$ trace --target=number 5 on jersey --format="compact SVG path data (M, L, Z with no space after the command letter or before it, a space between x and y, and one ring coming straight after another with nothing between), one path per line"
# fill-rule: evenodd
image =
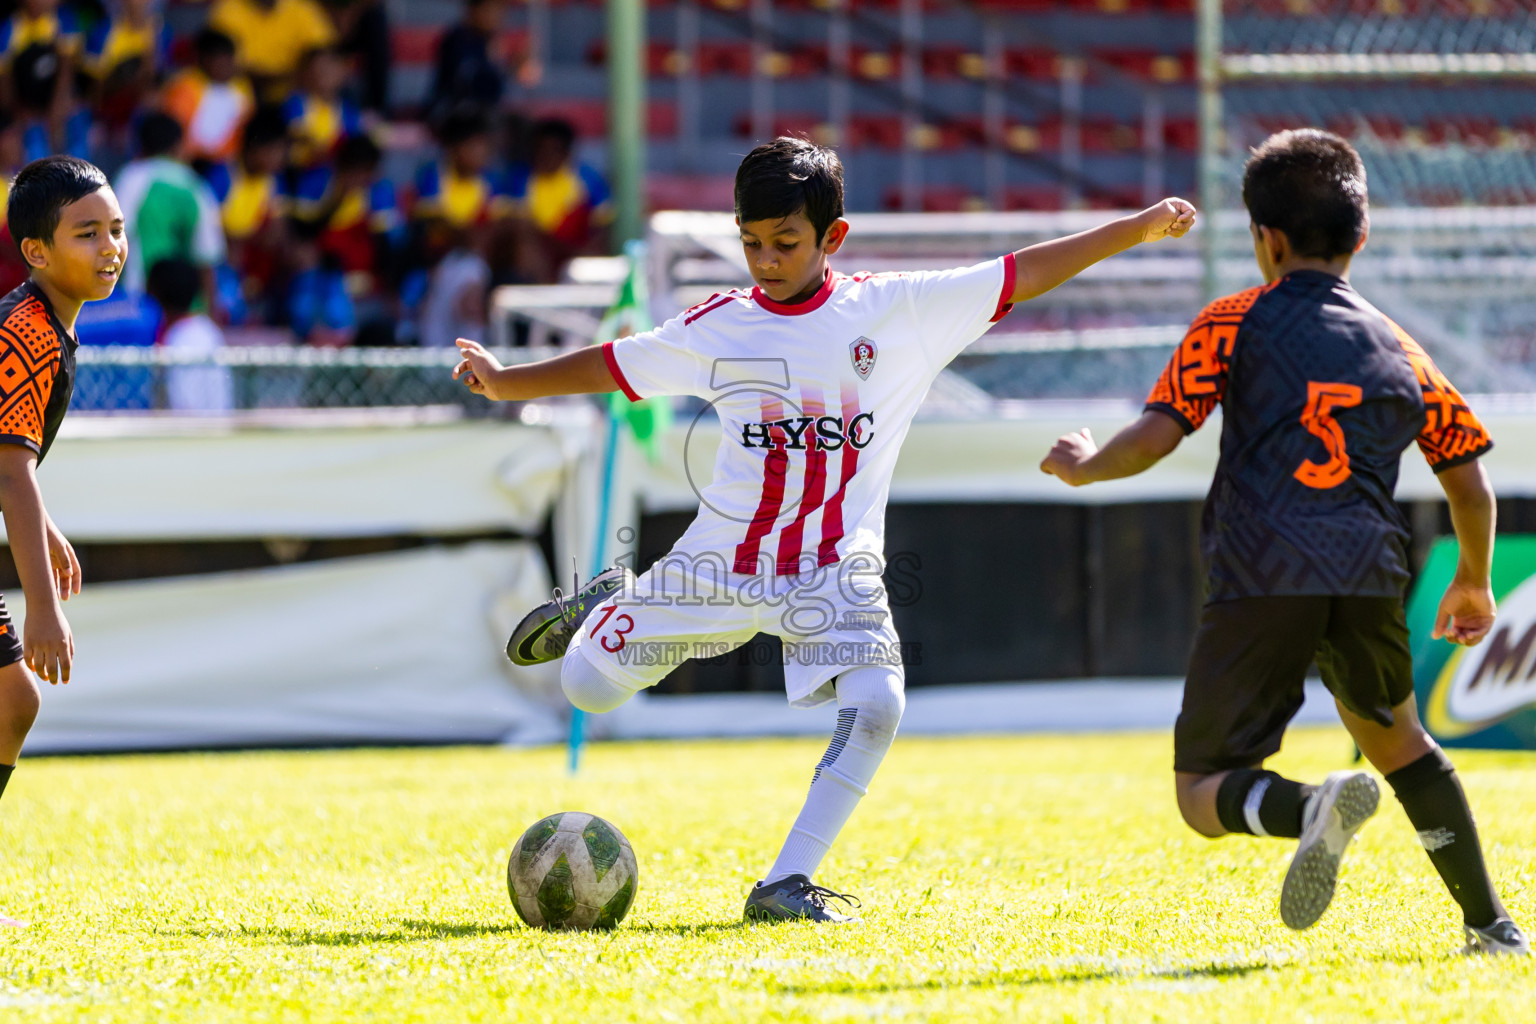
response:
M1342 428L1332 414L1336 410L1359 406L1364 398L1361 386L1344 383L1308 382L1308 401L1300 420L1303 427L1322 442L1329 456L1325 463L1317 463L1308 458L1292 474L1301 483L1314 489L1329 489L1340 485L1351 476L1350 461Z
M610 604L601 617L596 620L589 633L590 637L598 639L605 652L616 653L624 648L626 642L625 636L633 630L635 623L631 616L625 612L613 617L618 605ZM615 626L608 635L598 637L611 617ZM617 639L616 645L609 645L612 639Z

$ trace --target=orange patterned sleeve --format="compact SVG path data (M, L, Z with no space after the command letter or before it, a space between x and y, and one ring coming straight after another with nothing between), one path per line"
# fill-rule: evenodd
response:
M1478 458L1494 446L1489 434L1456 388L1417 342L1395 323L1389 321L1422 389L1425 406L1425 423L1416 441L1432 470L1438 473Z
M28 297L15 306L0 326L0 443L19 444L41 453L45 414L59 364L62 342L51 323L45 307L36 298Z
M1189 434L1200 428L1222 398L1226 388L1228 367L1239 328L1245 315L1265 289L1256 288L1213 301L1196 318L1148 396L1145 408L1169 414Z

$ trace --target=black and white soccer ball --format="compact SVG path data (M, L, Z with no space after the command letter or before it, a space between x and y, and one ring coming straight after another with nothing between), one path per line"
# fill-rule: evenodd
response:
M531 826L516 843L508 864L508 887L515 911L524 922L533 927L576 930L613 928L624 918L632 904L638 888L638 867L632 848L620 830L603 819L587 813L571 811L548 816Z

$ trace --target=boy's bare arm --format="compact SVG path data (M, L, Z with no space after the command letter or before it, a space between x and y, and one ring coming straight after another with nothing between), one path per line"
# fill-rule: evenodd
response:
M1137 214L1121 218L1077 234L1030 246L1015 253L1015 290L1009 302L1022 302L1047 292L1096 263L1143 242L1154 241L1164 237L1182 237L1193 225L1196 213L1195 207L1183 199L1169 198Z
M620 388L609 369L601 347L593 346L541 361L508 367L504 366L479 343L461 338L456 341L463 358L454 371L454 376L475 392L493 400L512 401L530 400L558 395L614 392Z
M58 582L50 560L49 523L35 475L36 455L29 449L17 444L0 444L0 510L4 517L9 544L27 601L22 636L25 661L38 675L51 683L68 682L74 653L72 635L59 603Z
M1136 421L1121 430L1100 450L1087 429L1060 437L1040 466L1042 472L1055 475L1071 486L1075 486L1136 475L1150 468L1174 450L1184 437L1183 429L1172 417L1155 410L1148 410Z
M1494 625L1496 610L1490 579L1496 517L1495 497L1486 473L1478 459L1438 473L1438 479L1446 494L1459 552L1457 570L1440 603L1432 636L1467 646L1477 645Z

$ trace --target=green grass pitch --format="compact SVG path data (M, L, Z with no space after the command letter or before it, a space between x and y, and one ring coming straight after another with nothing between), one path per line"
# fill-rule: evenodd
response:
M565 777L562 750L447 749L40 759L22 763L0 808L0 909L34 923L0 935L0 1021L688 1021L795 1020L1115 1021L1519 1020L1536 1011L1536 964L1459 958L1459 919L1391 796L1346 859L1339 896L1315 929L1291 934L1277 919L1278 886L1291 844L1237 837L1210 843L1184 829L1173 804L1168 734L899 740L819 879L865 897L865 922L849 929L740 925L742 903L798 808L822 744L810 740L606 745L594 748L579 779ZM505 862L515 837L542 814L587 809L617 823L632 840L641 868L640 893L629 919L612 934L544 934L518 924L505 891ZM1536 755L1458 753L1498 883L1517 918L1536 925ZM1310 779L1345 765L1348 743L1337 729L1295 732L1275 766Z

